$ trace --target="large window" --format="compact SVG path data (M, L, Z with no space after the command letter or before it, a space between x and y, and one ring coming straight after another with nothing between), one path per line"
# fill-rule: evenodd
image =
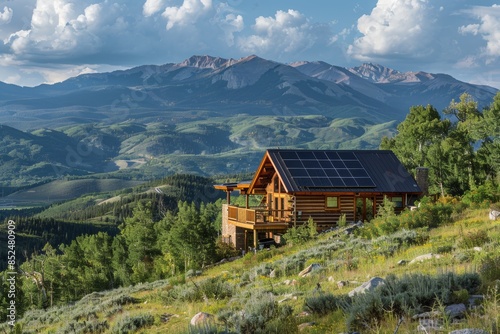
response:
M326 199L326 208L329 209L337 209L339 206L338 197L336 196L327 196Z

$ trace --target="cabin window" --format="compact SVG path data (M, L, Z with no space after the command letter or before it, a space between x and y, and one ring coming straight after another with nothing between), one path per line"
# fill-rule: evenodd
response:
M334 209L338 208L338 197L336 196L327 196L326 199L326 208L329 209Z
M401 196L393 196L391 199L391 201L395 204L395 208L403 208L403 197Z
M275 175L274 179L273 180L273 191L275 192L279 192L279 178Z

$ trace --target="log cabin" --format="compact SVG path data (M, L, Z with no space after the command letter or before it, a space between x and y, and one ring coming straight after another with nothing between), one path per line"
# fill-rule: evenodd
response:
M223 204L223 214L222 231L223 241L231 244L238 249L246 250L249 246L257 247L258 240L264 238L277 238L289 228L303 224L312 218L320 232L336 226L341 216L345 214L346 222L368 221L375 216L378 208L386 197L394 203L396 214L411 205L423 192L412 175L410 175L392 151L384 150L311 150L267 149L251 181L215 185L214 188L227 192L227 204ZM245 205L231 205L231 195L235 190L245 197ZM249 196L257 196L259 205L250 207ZM424 168L421 173L427 173Z

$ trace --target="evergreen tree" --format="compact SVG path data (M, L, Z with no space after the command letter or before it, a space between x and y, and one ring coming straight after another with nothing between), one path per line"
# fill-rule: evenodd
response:
M125 222L120 226L122 234L126 242L128 253L127 263L132 269L131 281L135 283L146 281L150 278L153 268L154 257L160 253L156 245L156 235L154 227L155 223L153 220L151 209L149 205L139 204L134 210L132 216L125 219Z

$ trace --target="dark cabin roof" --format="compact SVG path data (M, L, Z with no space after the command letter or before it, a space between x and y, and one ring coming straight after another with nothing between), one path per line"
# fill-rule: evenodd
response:
M271 163L283 182L284 186L289 193L300 192L365 192L388 193L422 193L414 179L407 171L392 151L384 150L304 150L268 149L250 187L250 191L255 190L260 187L258 180L265 171L267 164Z

